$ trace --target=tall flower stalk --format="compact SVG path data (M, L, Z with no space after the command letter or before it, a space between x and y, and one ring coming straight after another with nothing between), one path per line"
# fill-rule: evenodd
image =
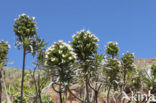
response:
M118 55L119 49L117 42L109 42L108 45L107 45L105 50L108 57L107 59L105 71L106 71L107 80L108 84L107 100L107 103L109 103L109 100L110 92L112 88L113 86L115 90L117 87L117 82L119 81L119 77L118 75L120 68L119 64L120 64L117 59Z
M90 71L89 66L90 64L88 63L92 63L90 61L92 60L94 56L97 51L98 45L96 43L98 40L98 38L88 30L88 31L81 30L79 33L78 31L76 36L74 33L73 37L73 41L69 42L72 44L73 51L77 54L77 60L80 62L82 69L81 69L83 76L82 78L85 78L85 96L84 101L85 103L89 103L90 102L89 93L89 73Z
M35 51L34 53L34 47L36 42L35 41L36 35L37 33L36 28L37 30L36 22L34 20L35 18L34 17L30 17L25 14L21 14L18 19L15 19L15 24L13 25L14 29L13 31L14 31L17 38L15 39L17 40L16 45L20 48L22 45L23 49L23 58L22 73L21 88L21 103L23 103L23 87L24 79L25 63L26 56L28 53L32 53L34 56Z

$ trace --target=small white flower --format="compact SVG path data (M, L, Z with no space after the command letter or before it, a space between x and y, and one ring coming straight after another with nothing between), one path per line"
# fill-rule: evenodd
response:
M62 57L66 57L65 56L63 53Z
M62 58L62 63L64 63L65 62Z
M98 37L96 37L95 40L99 41Z
M61 46L60 44L60 48L63 48L62 44Z
M122 63L120 61L116 61L120 64Z
M115 42L116 45L119 45L117 44L119 43Z
M48 58L48 53L46 51L45 55L46 53L45 58Z
M83 29L79 32L84 32L84 29Z
M62 52L61 50L58 51L60 55Z
M55 61L55 58L51 58L51 61Z
M73 57L69 57L69 60L73 59L71 58Z
M8 48L11 48L10 44L9 46L8 44Z
M76 37L75 33L72 37L74 39Z
M76 53L75 53L71 51L70 54L72 54L73 58L76 58Z
M63 40L59 40L60 43L63 43Z
M87 30L87 33L90 34L91 34L90 30Z
M95 35L93 34L90 36L95 37Z
M33 20L35 20L35 17L32 17Z
M18 16L25 16L27 14L24 13L20 15Z
M46 60L44 64L47 65L47 61Z

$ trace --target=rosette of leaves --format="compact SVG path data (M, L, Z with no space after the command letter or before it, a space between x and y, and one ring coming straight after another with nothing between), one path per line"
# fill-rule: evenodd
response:
M123 74L123 81L125 86L126 84L126 80L129 78L131 78L132 71L133 73L135 71L134 67L135 69L134 64L134 54L129 52L125 53L127 54L123 54L123 56L121 58L121 63L122 69L121 70Z
M1 41L0 44L0 66L2 66L4 62L7 58L8 51L10 47L7 42Z
M116 85L118 80L119 80L119 75L118 75L120 68L119 63L120 65L119 61L116 60L118 59L113 58L115 59L108 58L108 59L105 66L106 67L105 71L106 69L106 74L108 78L109 83L115 85Z
M142 81L141 83L142 79L141 80L142 76L140 73L136 75L132 78L132 83L131 84L135 89L135 90L139 91L140 90L142 86Z
M90 58L94 56L93 55L97 52L98 45L96 43L99 41L97 37L89 31L85 32L84 30L79 31L81 32L77 32L77 36L75 33L72 37L73 39L73 41L69 42L72 44L72 48L73 48L75 53L76 53L78 58L77 59L84 62L87 60L92 59Z
M69 68L70 65L69 64L73 63L76 58L76 54L72 51L72 49L70 45L63 42L64 41L60 41L56 43L54 43L51 47L50 46L46 52L46 64L47 66L57 68L57 69L59 76L59 81L64 82L66 82L69 78L70 75L68 74L72 71Z
M115 56L118 56L119 49L118 44L117 42L109 42L108 45L107 45L105 50L109 57L110 55L113 59Z
M121 59L121 65L122 65L124 69L126 69L130 71L132 71L132 70L134 67L133 62L134 64L134 58L135 58L133 53L127 52L126 55L125 53Z

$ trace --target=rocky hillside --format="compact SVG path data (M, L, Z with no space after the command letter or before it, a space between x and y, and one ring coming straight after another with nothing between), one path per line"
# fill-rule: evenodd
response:
M152 66L150 65L156 64L156 58L149 58L147 59L136 59L135 62L136 66L143 67Z

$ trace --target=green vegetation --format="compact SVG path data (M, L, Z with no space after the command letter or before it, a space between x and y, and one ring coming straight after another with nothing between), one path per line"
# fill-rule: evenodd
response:
M37 28L35 20L34 22L34 17L30 17L25 14L21 14L19 18L15 20L14 29L15 34L17 38L16 46L20 49L22 46L23 52L23 65L22 69L16 69L7 67L7 57L9 46L6 42L2 41L0 43L0 102L5 103L46 103L72 103L72 101L75 101L83 103L104 103L102 102L111 103L133 103L148 102L153 99L156 94L156 65L150 65L146 67L138 65L135 65L134 54L129 52L126 53L121 56L119 53L119 48L117 42L108 42L104 51L100 54L97 49L99 48L97 44L99 40L96 36L89 31L82 30L73 35L73 40L68 44L61 40L53 44L46 50L47 43L37 35ZM34 58L34 63L35 67L25 71L25 58L28 53L31 53ZM147 96L140 98L143 94L147 94ZM149 95L150 92L153 95Z

